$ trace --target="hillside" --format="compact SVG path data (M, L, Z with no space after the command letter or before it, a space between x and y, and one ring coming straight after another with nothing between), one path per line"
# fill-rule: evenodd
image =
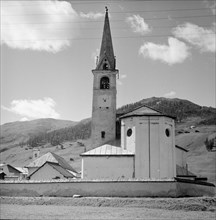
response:
M194 123L196 125L200 124L207 125L215 124L216 118L216 109L211 107L200 106L191 102L187 100L178 99L178 98L171 99L160 97L161 98L155 97L151 97L153 98L144 99L140 101L130 104L123 106L117 110L117 115L121 115L133 110L135 108L144 105L146 105L150 107L160 111L168 115L176 117L176 122L179 123L183 122L189 118L191 118L195 117Z
M212 125L200 125L194 128L195 129L190 129L190 127L186 126L183 130L182 125L180 126L177 125L176 129L177 131L176 140L176 145L180 146L188 150L187 155L187 159L188 169L193 173L199 176L203 176L208 178L208 181L216 183L216 152L208 152L204 143L206 139L206 138L211 139L216 138L216 126ZM179 134L178 131L181 131Z
M72 166L78 170L81 170L81 163L80 154L90 149L91 119L86 119L79 122L75 122L51 119L40 119L35 121L7 123L7 124L1 126L1 162L9 163L15 166L23 166L28 164L32 159L32 148L36 146L40 148L41 155L49 151L53 152L65 158ZM202 107L186 100L160 98L152 97L154 98L144 99L138 102L123 106L117 110L118 116L128 112L141 105L146 105L169 115L176 116L176 144L189 150L188 154L188 166L191 171L198 175L207 176L211 182L215 182L215 175L216 169L215 165L216 153L207 151L204 143L206 138L213 139L216 135L216 128L215 124L216 120L216 109L209 107ZM191 126L195 127L191 130Z
M60 120L48 118L46 119L39 119L30 121L26 121L22 122L20 121L8 123L1 125L1 137L0 135L1 146L0 150L4 149L5 148L9 148L15 146L17 146L19 143L28 141L31 136L35 136L40 134L49 132L63 128L76 125L77 123L78 122L74 122L65 120Z

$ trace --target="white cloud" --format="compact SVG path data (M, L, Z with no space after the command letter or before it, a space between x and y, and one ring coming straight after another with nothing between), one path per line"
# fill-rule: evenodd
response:
M30 120L26 117L24 117L19 120L21 121L28 121Z
M143 35L147 33L151 32L151 30L149 26L140 15L132 15L134 16L130 16L126 18L126 22L129 23L133 31L133 32L142 34Z
M170 65L178 63L181 63L190 55L188 49L189 51L189 49L185 43L180 41L179 40L175 38L169 37L168 40L168 45L164 45L152 43L151 42L145 43L141 46L139 50L139 54L141 54L145 57L148 57L154 60L159 60Z
M120 79L123 79L127 77L127 75L125 74L121 74L120 77Z
M117 77L117 84L121 86L122 85L123 85L122 79L124 79L128 76L125 74L121 74L120 74L118 79Z
M72 22L76 19L77 15L69 2L63 1L50 0L44 1L39 1L1 1L1 43L5 44L11 48L24 49L22 50L28 49L42 51L53 52L57 52L70 45L70 40L75 34L72 30ZM11 2L12 2L13 6L10 6Z
M117 80L117 84L120 86L123 85L123 82L119 80Z
M97 64L99 53L99 49L98 48L93 52L92 53L91 57L94 61L94 68Z
M176 92L175 91L171 91L163 95L163 97L168 98L174 98L176 96Z
M82 18L91 19L95 20L100 18L103 17L104 17L104 13L98 13L90 12L86 13L80 12L80 17Z
M178 26L177 27L173 29L173 34L178 38L180 38L186 40L186 41L200 49L203 52L215 52L216 50L216 39L215 32L214 28L210 29L204 29L204 28L194 24L189 23L185 23L185 24Z
M45 98L36 100L25 100L27 99L21 100L14 100L11 102L11 106L9 108L7 107L2 106L2 109L6 110L19 115L23 117L28 120L30 117L30 119L45 118L59 118L60 116L54 109L56 105L55 101L52 98L46 97Z
M215 1L211 2L213 1L204 0L205 6L210 9L213 15L216 15L216 2Z

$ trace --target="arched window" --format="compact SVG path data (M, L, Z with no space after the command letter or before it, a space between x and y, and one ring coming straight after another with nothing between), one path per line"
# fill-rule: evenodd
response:
M109 89L110 88L109 79L109 78L105 76L106 77L102 77L100 81L100 89Z

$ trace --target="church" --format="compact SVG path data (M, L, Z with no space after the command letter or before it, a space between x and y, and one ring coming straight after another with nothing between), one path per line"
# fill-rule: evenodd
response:
M176 175L176 161L178 161L178 166L184 171L183 174L186 174L187 168L185 157L186 150L175 145L175 127L174 118L146 106L142 106L120 117L121 127L121 133L120 144L116 144L116 97L117 93L116 84L116 79L119 72L116 68L116 59L114 55L108 12L106 7L104 26L100 53L96 64L96 68L92 70L93 76L93 91L92 114L91 140L93 149L80 155L82 159L82 178L85 179L159 179L173 179Z

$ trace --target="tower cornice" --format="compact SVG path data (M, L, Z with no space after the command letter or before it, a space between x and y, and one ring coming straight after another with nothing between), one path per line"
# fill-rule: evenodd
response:
M119 72L119 70L118 69L112 70L107 70L93 69L92 71L93 75L94 73L103 74L118 74Z

